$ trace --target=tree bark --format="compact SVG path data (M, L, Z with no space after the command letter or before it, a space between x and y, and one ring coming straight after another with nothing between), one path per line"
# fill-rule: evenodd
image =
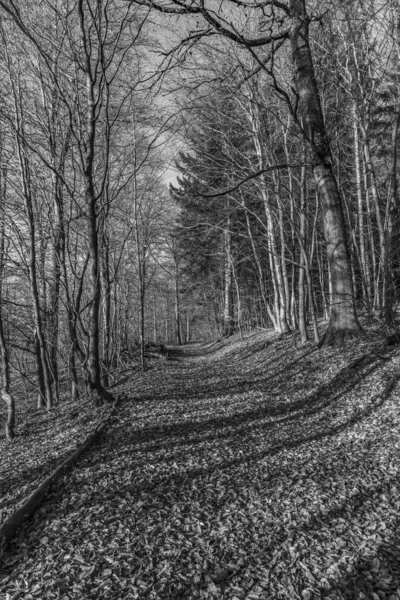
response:
M9 355L5 337L3 315L2 309L3 303L3 299L2 295L3 289L4 257L5 248L4 237L4 217L5 181L5 168L2 168L0 172L1 173L0 186L0 353L1 375L1 381L0 394L7 407L7 415L5 429L6 440L11 441L15 436L14 430L15 424L15 403L14 398L10 391L10 374ZM2 153L2 139L0 144L0 158L3 158Z
M341 199L336 179L333 172L331 152L326 132L309 42L309 18L306 11L305 0L290 0L291 19L290 36L294 74L295 87L298 99L298 117L306 142L315 182L324 217L324 232L332 284L331 308L329 325L319 345L326 345L340 343L349 336L360 334L361 330L355 310L350 261L345 232L345 226Z
M233 334L234 327L233 320L233 306L232 273L231 246L231 242L230 219L228 214L226 226L223 236L224 250L224 294L223 317L223 336L227 337ZM229 210L229 201L227 201L227 210Z
M95 99L95 84L90 57L91 53L90 42L87 38L85 27L85 18L83 6L83 0L78 0L77 6L79 18L81 45L83 56L83 64L86 81L87 107L85 150L84 161L84 171L86 214L89 258L90 305L89 312L87 364L86 369L86 386L89 397L97 404L101 403L103 400L110 401L114 400L112 395L104 389L101 383L101 373L99 349L99 324L101 295L100 274L96 205L96 198L93 174L95 151L96 125L96 111L97 103Z
M177 345L182 345L181 325L180 312L179 286L179 272L178 257L175 248L173 248L174 270L174 281L175 303L175 317L176 337Z
M400 231L398 209L398 183L397 179L398 157L398 145L400 126L400 90L398 86L394 109L394 114L392 126L391 147L390 190L387 224L387 246L386 277L387 285L385 290L384 305L384 315L386 324L392 326L395 321L395 316L393 310L394 303L397 299L396 292L400 278L400 255L398 246L400 241ZM400 66L400 6L397 6L395 14L396 39L397 45L394 63L398 70Z
M287 321L286 305L284 280L277 248L277 243L266 182L265 175L261 173L260 180L260 191L264 206L267 223L267 239L274 297L274 317L273 322L275 330L281 333L289 332L289 327ZM253 141L257 158L258 168L261 169L265 167L263 151L260 139L260 120L257 102L251 102L250 107L250 120L251 124Z
M110 385L109 376L109 372L111 365L111 290L110 271L109 248L109 243L108 234L105 230L105 225L104 224L102 235L101 272L101 279L103 294L103 346L102 353L103 357L102 362L103 366L102 383L106 388Z
M384 311L384 307L387 290L387 261L388 257L387 246L387 241L384 220L382 216L378 188L375 171L370 150L370 145L368 137L368 132L364 126L360 122L360 130L362 137L367 183L369 179L369 187L374 205L376 222L379 236L379 267L378 276L381 281L380 289L382 293L377 297L379 308Z
M356 107L353 100L353 128L354 150L354 155L356 182L357 202L358 225L359 233L359 243L360 265L364 303L369 311L370 305L369 287L367 283L368 279L369 267L367 263L367 257L365 245L365 231L363 198L362 179L360 160L359 136Z
M306 250L306 217L305 213L306 199L306 195L307 191L306 186L306 167L304 164L301 169L300 192L300 229L299 233L301 242L301 247L298 284L298 315L300 338L302 343L306 343L308 339L305 304L305 280L306 258L305 254ZM312 297L308 300L312 303Z

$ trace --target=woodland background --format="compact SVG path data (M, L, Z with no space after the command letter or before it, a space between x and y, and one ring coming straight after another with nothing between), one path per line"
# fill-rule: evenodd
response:
M34 2L0 1L0 350L2 365L2 395L8 408L7 436L12 437L14 394L37 395L38 406L50 409L58 400L61 385L71 381L73 398L85 392L97 402L113 399L109 388L113 372L139 356L144 370L150 344L163 345L271 328L281 333L298 330L303 344L310 337L324 345L361 333L357 316L365 313L392 329L399 297L399 222L398 159L400 112L400 9L396 0L260 1L226 0L220 4L110 0L55 0ZM317 324L322 317L329 321L326 332Z

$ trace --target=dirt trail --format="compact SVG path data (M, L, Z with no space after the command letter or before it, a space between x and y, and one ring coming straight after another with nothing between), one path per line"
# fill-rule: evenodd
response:
M400 371L398 350L392 352L388 361L373 358L350 370L349 364L372 345L372 340L347 345L339 352L333 348L316 352L314 345L296 349L291 336L280 338L260 335L248 340L215 348L169 349L175 360L154 361L149 371L114 388L125 397L109 431L55 487L33 522L26 525L8 549L0 579L0 597L19 598L110 599L132 598L170 600L181 598L235 599L354 598L360 590L366 598L399 598L400 576L394 552L400 508L398 500L400 423L397 386L387 399L381 393L386 380Z

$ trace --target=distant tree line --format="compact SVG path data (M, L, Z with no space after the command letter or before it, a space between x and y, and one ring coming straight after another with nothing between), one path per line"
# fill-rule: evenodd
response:
M193 46L194 32L183 41L178 51L194 54L187 61L185 86L193 88L190 97L182 102L186 110L186 145L177 162L180 175L171 195L181 208L176 235L184 262L182 269L186 289L200 291L215 308L215 316L220 332L225 335L246 327L273 327L280 332L299 329L302 342L308 340L310 324L314 338L322 344L338 343L360 332L357 312L375 313L387 325L392 327L400 295L398 159L400 112L400 9L397 2L345 2L324 2L314 6L303 1L248 3L223 2L225 11L217 14L196 3L168 3L169 11L204 19L209 25L202 33L199 20L197 34L204 41ZM318 332L317 319L324 316L329 322L326 332ZM216 42L207 38L213 32L219 34Z

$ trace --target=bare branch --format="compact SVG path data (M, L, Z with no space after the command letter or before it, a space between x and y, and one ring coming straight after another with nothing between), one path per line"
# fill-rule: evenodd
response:
M235 191L239 188L245 183L250 180L256 178L265 173L268 172L281 169L299 168L305 165L303 163L293 164L286 164L273 165L259 170L255 172L250 174L238 182L233 186L224 190L211 194L205 194L198 191L199 195L205 198L214 198L223 196L231 193Z
M276 41L287 39L289 34L288 29L272 34L258 38L248 38L243 36L237 32L233 31L222 25L221 21L208 10L204 6L204 2L201 0L200 5L186 4L180 0L172 0L175 6L167 6L157 3L152 0L135 0L136 4L149 8L153 8L160 12L168 14L201 14L206 21L214 28L217 33L226 37L246 47L259 47L270 44ZM289 10L286 5L274 0L266 0L266 2L251 7L255 8L270 6L281 9L287 14ZM237 0L236 4L247 7L247 5Z

